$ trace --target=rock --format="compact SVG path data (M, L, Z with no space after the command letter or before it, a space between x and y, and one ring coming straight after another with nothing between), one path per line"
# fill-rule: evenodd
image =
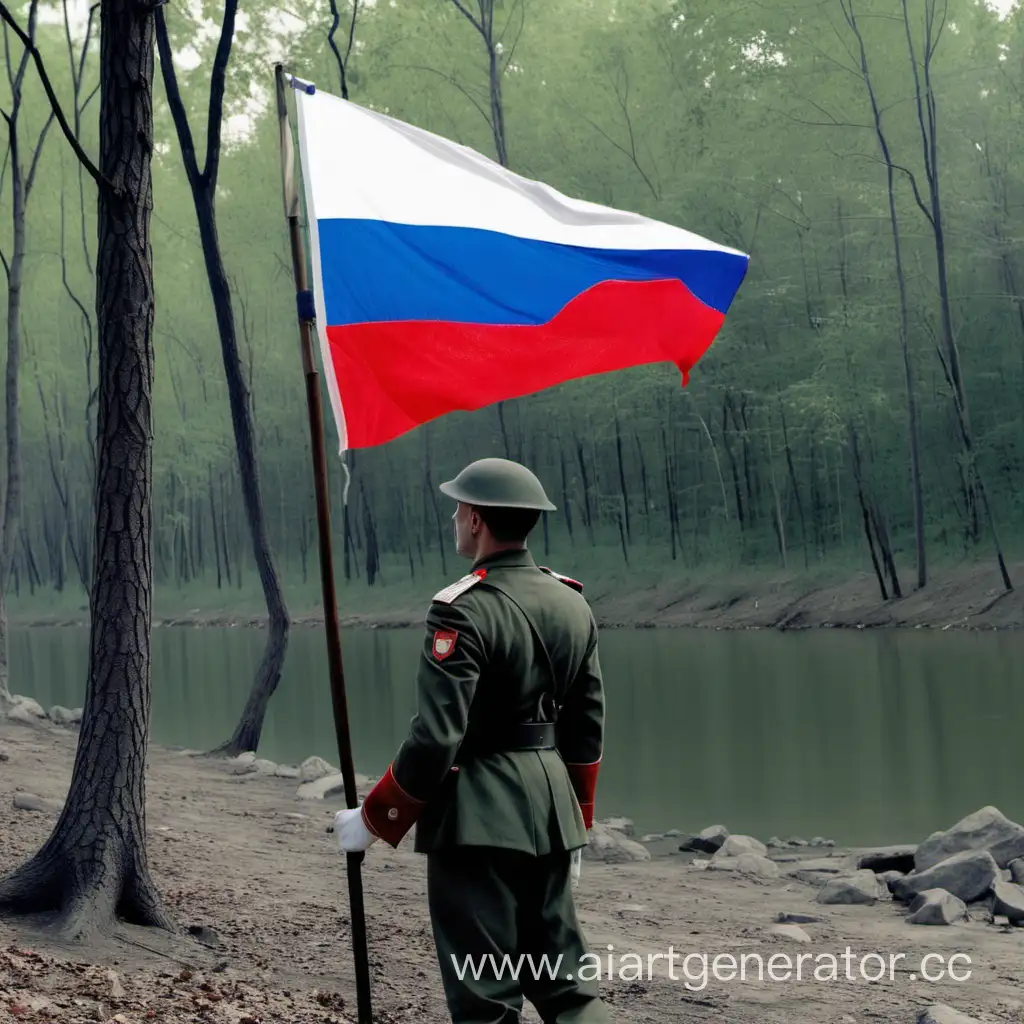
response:
M654 833L650 833L643 836L640 841L644 843L651 843L659 841L665 838L664 834Z
M14 707L19 707L23 709L35 719L42 719L46 718L46 714L40 704L35 700L26 696L14 695L12 699Z
M6 717L8 721L28 725L37 725L39 722L39 717L33 714L31 710L19 704L14 704L9 707L7 711Z
M633 821L624 817L611 817L613 818L604 819L602 823L605 827L621 833L624 835L631 837L635 834L635 829Z
M79 707L71 710L68 724L73 725L77 725L81 723L83 718L83 708Z
M252 767L256 760L256 753L253 751L248 751L242 753L231 759L232 763L244 767Z
M877 901L879 894L879 885L873 872L865 869L857 871L852 875L835 878L827 882L816 896L817 902L824 904L871 904Z
M71 725L71 720L72 712L63 706L55 705L48 710L47 716L52 723L61 726Z
M300 775L299 767L287 765L277 765L273 773L275 777L294 779L298 779Z
M775 921L780 924L820 923L822 919L812 915L801 913L795 913L780 911L776 914Z
M809 845L807 841L801 837L793 836L785 840L786 844L792 847L805 847Z
M963 901L943 889L929 889L921 892L914 898L909 907L910 913L907 919L908 923L922 925L949 925L967 918L967 909Z
M1014 924L1024 922L1024 887L1010 882L996 881L993 886L993 913L1005 916Z
M1011 881L1017 884L1024 885L1024 858L1016 858L1007 865L1010 872ZM0 756L0 760L4 759Z
M1024 856L1024 827L1008 819L994 806L986 806L961 820L947 830L933 833L918 847L915 857L915 869L919 872L924 871L955 854L965 851L988 851L999 868L1004 868L1012 860Z
M778 865L766 857L753 853L742 853L735 856L729 856L723 857L717 854L708 862L709 869L735 871L745 874L763 878L779 878L780 870Z
M0 763L8 762L10 758L7 749L4 747L0 747Z
M769 848L783 848L787 845L783 840L776 836L772 836L767 840L765 845Z
M810 840L809 845L819 847L834 847L835 844L833 840L821 837L815 837Z
M810 943L811 939L808 933L802 928L794 924L777 924L772 929L772 933L781 937L786 938L803 943Z
M897 880L905 877L905 873L897 870L889 870L880 873L876 876L879 882L892 894L892 884Z
M126 993L118 975L113 969L106 970L106 977L109 987L109 998L116 1000L123 999Z
M680 830L676 829L670 829L665 832L665 838L675 838L681 836Z
M744 835L728 835L714 854L714 858L722 858L738 856L742 854L755 854L762 857L766 857L767 851L766 846L755 838Z
M339 773L324 776L312 781L306 782L298 787L296 795L300 800L321 800L335 796L344 794L344 777Z
M715 854L729 836L729 832L724 826L715 825L707 828L697 835L687 836L678 848L682 851Z
M879 874L889 871L897 871L901 873L909 873L915 869L915 854L917 850L917 845L895 845L873 849L862 853L857 860L857 867L872 870Z
M642 844L629 838L619 830L611 828L602 822L595 822L588 835L588 844L583 850L583 858L597 860L607 863L625 863L651 860L651 854Z
M916 1024L980 1024L977 1019L969 1016L946 1005L940 1004L936 1004L920 1011L916 1019Z
M304 783L314 782L328 776L339 775L339 770L318 756L312 756L303 761L299 768L299 778Z
M43 813L58 813L63 805L54 801L42 798L34 794L23 792L19 792L14 795L12 803L14 808L27 811Z
M272 775L276 773L277 768L277 764L266 759L257 759L253 762L253 766L258 773L266 775Z
M889 889L897 899L907 903L918 893L931 889L944 889L968 904L988 891L998 876L998 868L991 854L986 850L964 850L935 864L926 870L913 872L889 883Z

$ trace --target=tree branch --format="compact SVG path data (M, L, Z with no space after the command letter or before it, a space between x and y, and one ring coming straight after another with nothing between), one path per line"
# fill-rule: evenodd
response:
M328 34L328 42L338 64L342 98L349 99L348 82L348 62L354 43L356 23L359 7L359 0L353 0L352 15L350 20L347 47L343 58L335 40L335 35L340 25L340 12L337 5L337 0L330 0L330 7L332 14L332 24Z
M211 79L207 133L207 145L203 175L204 180L211 189L215 188L218 176L221 147L221 131L226 83L226 70L229 62L234 36L238 0L225 0L224 16L217 50L215 56Z
M39 162L46 136L54 120L54 112L51 110L50 114L45 123L39 135L33 155L28 175L25 182L24 191L26 202L32 189Z
M480 34L486 38L485 30L481 22L478 22L460 0L451 0L452 4L458 9Z
M0 0L0 18L12 28L34 60L40 78L54 114L65 136L82 165L100 187L114 188L112 183L108 181L94 165L79 143L74 133L68 124L52 86L40 53L31 37L25 33L12 16L4 3Z
M460 91L473 105L485 120L489 127L493 128L490 115L473 95L453 77L429 66L413 65L393 65L393 67L399 67L411 70L427 71L440 77Z
M167 97L182 154L183 162L190 185L195 190L202 184L202 175L199 171L194 140L181 94L174 65L163 7L156 8L155 17L156 39L160 59L161 71Z

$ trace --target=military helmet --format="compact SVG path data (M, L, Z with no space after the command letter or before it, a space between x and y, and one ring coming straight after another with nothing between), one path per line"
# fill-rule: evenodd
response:
M464 504L479 506L487 506L554 511L556 507L549 500L539 480L533 472L521 464L501 458L484 458L468 465L452 480L442 483L440 489L442 493Z

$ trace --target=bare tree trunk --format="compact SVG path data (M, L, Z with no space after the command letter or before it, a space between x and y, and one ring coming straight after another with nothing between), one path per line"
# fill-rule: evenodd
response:
M149 874L146 851L146 767L150 704L152 568L152 409L154 296L149 232L152 201L151 161L153 149L153 9L131 0L106 0L101 9L100 170L92 169L100 184L98 210L97 305L99 340L98 468L89 673L82 724L68 798L52 833L36 855L0 882L0 905L19 911L59 911L62 934L76 938L112 924L116 915L135 923L171 928Z
M220 39L211 75L205 168L200 173L187 115L179 90L162 8L157 7L156 28L162 75L194 201L203 253L221 344L244 505L257 569L270 619L265 648L246 704L232 736L214 752L228 756L258 749L266 709L280 681L288 644L289 620L278 572L268 536L256 446L251 400L239 354L237 330L229 285L218 238L215 203L220 152L220 133L227 67L233 39L237 0L226 0Z

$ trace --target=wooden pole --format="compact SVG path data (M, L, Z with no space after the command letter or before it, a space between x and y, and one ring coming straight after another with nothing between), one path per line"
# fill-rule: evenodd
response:
M297 295L301 357L305 377L315 489L325 630L334 721L347 808L355 808L358 804L351 745L337 606L332 550L325 442L319 374L313 354L312 335L313 315L306 274L306 258L299 221L300 212L298 187L295 182L293 150L283 66L277 63L275 70L277 105L280 131L285 210L289 230L295 286ZM348 853L347 858L352 937L355 966L359 1024L372 1024L369 967L361 875L362 853Z

